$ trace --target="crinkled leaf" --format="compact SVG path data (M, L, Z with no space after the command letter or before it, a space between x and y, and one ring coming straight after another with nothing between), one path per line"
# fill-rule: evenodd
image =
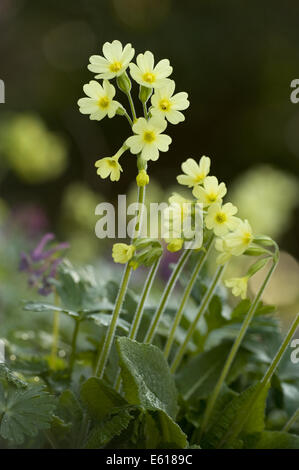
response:
M132 407L125 407L119 409L112 412L100 423L92 430L87 439L85 446L85 448L92 449L98 449L103 447L109 443L113 438L121 434L125 430L127 429L129 424L132 420L134 416L132 413Z
M250 387L230 401L224 409L219 413L218 418L204 437L202 443L203 447L210 448L224 447L235 448L240 448L244 445L240 438L234 439L230 438L230 432L238 425L239 421L244 419L248 415L242 429L242 435L257 433L262 432L264 429L266 400L269 386L263 388L256 399L254 407L249 410L248 409L253 397L255 396L260 385L259 383Z
M117 341L123 384L126 398L129 403L143 406L148 409L161 409L174 418L177 412L177 393L173 378L171 374L167 363L161 350L153 345L137 343L137 342L121 336Z
M50 428L53 412L55 408L55 398L46 392L40 387L33 387L26 390L14 389L8 388L6 391L0 384L0 435L5 439L12 441L17 444L21 444L24 440L26 436L36 436L39 430Z

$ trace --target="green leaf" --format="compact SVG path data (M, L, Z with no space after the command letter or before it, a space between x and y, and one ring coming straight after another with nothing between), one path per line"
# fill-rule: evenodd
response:
M172 417L176 416L178 407L177 402L177 393L174 382L167 363L161 350L153 345L141 344L124 337L120 337L117 341L117 346L119 354L122 378L124 387L125 395L129 403L133 404L140 405L147 409L159 409L163 410Z
M75 311L63 308L50 304L46 303L34 302L28 302L24 305L23 309L27 311L44 312L55 311L63 313L73 318L79 318L79 314Z
M222 344L200 354L191 359L181 370L177 376L176 383L182 395L185 399L189 399L194 396L196 398L207 398L209 394L213 391L231 347L231 342ZM242 373L247 363L249 354L246 350L240 349L235 359L226 381L228 385Z
M0 364L0 380L3 379L9 384L14 386L18 388L27 388L27 383L17 377L17 375L4 364ZM1 387L1 382L0 385Z
M299 436L284 432L276 431L265 431L254 437L248 436L248 442L246 442L246 448L255 449L299 449Z
M212 426L204 437L201 443L203 447L212 448L222 447L229 448L241 448L244 442L240 439L234 440L230 437L230 433L237 425L248 413L248 408L260 385L259 383L250 387L230 401L226 407L218 414L218 419L214 419L214 425ZM264 429L266 400L269 387L264 387L255 402L255 406L251 409L246 421L245 420L241 435L257 433L262 432Z
M129 424L132 420L134 416L132 414L132 407L125 407L113 412L108 416L92 430L87 439L85 446L85 448L92 449L98 449L103 447L109 443L113 438L121 434L123 431L127 429Z
M145 422L144 429L145 436L147 437L147 448L174 449L184 449L188 446L187 437L178 425L164 411L160 410L150 411L149 409L145 415L144 422Z
M34 387L26 390L10 389L5 390L0 384L0 435L5 439L12 441L17 444L21 444L24 440L26 436L36 436L40 430L49 428L55 406L54 397L47 393L40 387Z
M124 406L128 403L111 387L102 380L95 377L91 377L83 384L81 388L81 392L80 396L82 401L87 408L90 415L94 420L100 421L115 408Z

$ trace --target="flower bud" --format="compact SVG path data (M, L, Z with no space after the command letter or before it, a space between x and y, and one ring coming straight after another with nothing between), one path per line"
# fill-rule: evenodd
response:
M139 94L139 98L142 103L146 103L150 97L152 93L152 89L148 87L145 87L141 85L140 88Z
M131 89L131 81L129 77L125 71L123 74L118 77L116 81L117 81L118 88L126 94L130 93Z
M140 170L136 178L137 185L138 187L142 187L146 186L149 182L149 177L146 171L147 170L141 169L143 170Z
M184 240L182 239L174 239L170 241L167 246L167 250L171 252L176 252L181 250L183 246L184 242Z

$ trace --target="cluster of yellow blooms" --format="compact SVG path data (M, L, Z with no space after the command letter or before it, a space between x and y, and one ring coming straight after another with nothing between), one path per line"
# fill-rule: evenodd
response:
M173 70L167 58L155 63L154 55L149 51L137 56L135 65L132 61L136 52L130 44L122 45L117 39L113 43L106 42L103 47L103 55L91 56L88 68L102 83L92 80L83 87L86 97L80 99L78 103L81 113L89 115L90 119L99 121L107 116L111 118L118 114L127 118L134 133L123 144L114 156L102 158L96 162L97 172L101 178L110 177L111 181L118 181L123 170L119 162L120 157L128 150L137 157L137 165L139 172L136 178L137 186L142 187L149 183L149 177L146 170L148 161L156 161L159 157L159 153L168 151L172 139L164 133L168 124L177 124L185 119L182 111L187 109L189 105L187 92L175 93L175 82L169 78ZM218 252L217 263L222 266L232 257L255 251L258 256L268 251L258 247L249 222L236 217L238 210L232 203L222 203L227 191L225 183L219 183L215 176L209 176L211 162L209 157L203 156L198 163L190 157L182 165L183 174L177 177L178 183L192 189L193 201L176 194L169 199L170 204L177 204L180 218L185 216L184 207L185 202L200 203L203 209L204 231L212 231L215 238L215 247ZM140 242L132 244L114 243L112 255L115 262L124 264L130 262L130 266L135 269L141 263L154 262L161 254L160 243L152 240ZM266 257L261 262L257 262L250 268L245 276L227 280L226 284L236 296L246 297L248 279L268 261ZM139 98L143 106L144 117L137 117L131 94L131 80L127 72L139 86ZM121 103L115 100L116 90L110 81L115 78L118 88L128 96L132 118ZM182 249L185 241L179 230L176 236L166 240L168 250L174 252ZM150 99L150 106L146 106Z
M216 250L220 252L217 258L218 265L225 264L232 256L239 256L246 252L254 240L252 229L248 221L236 217L238 210L236 206L229 202L223 204L223 199L227 192L226 184L222 182L220 184L215 176L209 176L211 162L209 157L202 156L198 164L193 158L187 159L182 165L183 174L179 175L177 178L178 183L192 188L192 193L197 202L202 204L204 217L204 225L206 229L213 231L216 238L215 243ZM239 278L230 279L225 282L227 287L231 287L234 295L241 295L242 299L246 297L247 283L249 275ZM176 239L172 241L168 247L171 251L175 251L183 246L183 240ZM184 204L187 200L176 195L175 200L176 204ZM170 202L174 202L174 196L171 197Z
M87 97L81 98L78 102L81 113L89 115L91 120L101 120L107 116L111 118L117 114L129 116L122 104L114 99L116 92L115 87L108 81L116 78L119 88L129 96L132 106L132 100L130 96L131 84L127 71L129 68L131 77L140 85L140 99L145 104L151 96L151 105L144 117L137 118L134 109L133 114L132 128L134 135L130 136L118 152L113 156L100 159L96 162L97 172L102 179L110 176L111 181L118 181L122 170L119 159L126 150L130 149L131 153L139 156L146 162L150 160L155 161L159 158L159 152L167 152L172 139L167 135L163 134L168 123L177 124L185 119L181 111L187 109L189 105L188 96L185 92L175 93L175 82L168 78L173 71L168 59L160 60L155 66L155 60L153 55L150 51L137 55L136 64L132 62L135 52L130 43L123 47L119 40L115 40L111 43L106 42L103 47L103 56L95 55L90 57L90 63L87 69L96 74L95 79L103 79L102 84L95 80L91 80L88 84L84 85L83 89ZM136 183L142 185L148 184L149 179L144 167Z

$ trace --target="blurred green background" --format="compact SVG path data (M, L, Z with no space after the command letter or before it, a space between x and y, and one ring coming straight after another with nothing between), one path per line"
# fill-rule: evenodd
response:
M124 159L124 172L118 184L97 178L94 165L96 159L113 154L128 134L127 122L122 118L92 122L78 112L77 99L83 96L82 86L94 76L87 69L89 55L101 53L102 43L115 39L132 43L137 53L150 49L158 59L169 58L174 68L173 77L177 84L177 90L189 92L191 106L186 112L186 121L178 126L169 126L168 133L174 138L169 153L160 155L159 161L150 166L150 176L156 183L153 199L163 198L167 184L172 187L183 160L190 156L198 158L203 154L212 157L212 173L229 185L232 202L240 206L240 215L249 218L255 230L265 232L276 238L283 250L287 252L285 270L294 283L292 302L298 301L299 220L298 197L299 153L299 106L290 102L290 82L299 76L299 32L298 23L299 5L295 0L264 2L190 0L186 2L175 0L42 0L0 0L0 77L6 84L6 103L0 105L0 215L9 233L21 232L32 239L49 230L55 231L61 239L71 241L74 259L89 261L100 251L101 243L94 235L95 218L93 214L96 204L102 200L115 201L117 195L128 191L135 176L135 159Z

